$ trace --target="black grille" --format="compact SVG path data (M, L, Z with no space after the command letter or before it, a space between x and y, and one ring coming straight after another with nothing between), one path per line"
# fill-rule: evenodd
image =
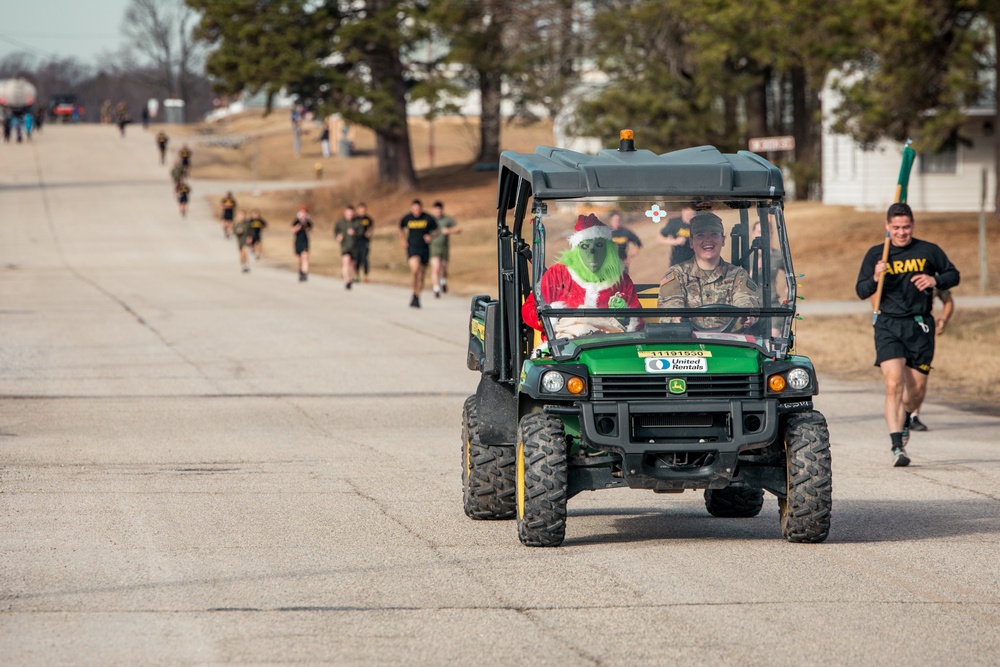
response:
M738 375L734 374L716 375L650 375L608 375L591 377L592 395L595 400L643 400L673 398L683 396L690 398L758 398L763 396L762 378L758 375ZM671 394L668 389L669 381L680 377L685 380L687 385L686 393L681 395Z

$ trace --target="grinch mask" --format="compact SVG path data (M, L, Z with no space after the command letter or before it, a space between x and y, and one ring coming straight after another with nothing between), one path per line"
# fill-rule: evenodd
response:
M614 283L620 278L624 270L624 266L617 252L608 252L609 240L602 238L583 240L576 246L564 252L557 260L572 270L583 280L590 283Z
M583 264L594 274L598 273L604 264L607 253L607 242L603 239L594 239L581 242L578 247Z

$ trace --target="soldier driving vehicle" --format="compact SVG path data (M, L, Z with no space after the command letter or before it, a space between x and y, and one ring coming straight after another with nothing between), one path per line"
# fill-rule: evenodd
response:
M472 519L515 519L520 540L527 546L559 546L566 538L567 502L582 491L626 487L663 493L702 492L707 511L715 517L754 517L762 510L765 491L777 496L781 534L790 542L822 542L829 534L832 503L831 463L827 423L811 402L819 387L811 361L794 353L795 283L783 212L783 182L779 169L753 153L724 154L709 145L659 155L635 148L631 131L623 131L619 149L588 155L543 145L530 154L503 152L500 163L497 228L498 296L476 295L471 306L468 367L481 374L477 392L466 400L463 413L463 505ZM633 231L648 238L658 234L669 212L691 207L699 212L691 226L693 258L670 268L659 253L639 253L625 270L604 221L616 210L634 221ZM779 292L771 267L775 253L782 258L784 282ZM760 236L750 235L755 222L760 222Z

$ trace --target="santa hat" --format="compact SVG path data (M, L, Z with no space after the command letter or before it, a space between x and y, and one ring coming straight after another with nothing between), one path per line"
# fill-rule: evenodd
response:
M574 232L569 238L569 242L572 247L578 246L581 241L602 238L610 240L612 237L611 229L602 222L593 214L585 215L579 215L574 228Z

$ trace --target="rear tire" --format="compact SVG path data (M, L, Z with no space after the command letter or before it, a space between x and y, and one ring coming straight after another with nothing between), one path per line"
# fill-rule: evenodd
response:
M520 420L518 432L517 457L517 521L519 540L526 546L552 547L561 545L565 537L568 487L568 467L565 434L562 422L554 416L543 414L528 414Z
M476 396L470 396L465 402L463 410L463 441L462 456L463 504L466 515L473 520L497 520L512 519L516 516L515 461L515 448L508 446L485 446L480 443Z
M764 497L764 490L760 488L746 487L728 487L723 489L706 489L704 495L706 508L712 516L723 518L748 518L757 516L763 507Z
M786 478L786 498L779 498L779 513L783 537L790 542L805 543L817 543L826 540L830 530L832 506L832 476L829 432L825 418L819 412L811 411L789 415L785 429Z

